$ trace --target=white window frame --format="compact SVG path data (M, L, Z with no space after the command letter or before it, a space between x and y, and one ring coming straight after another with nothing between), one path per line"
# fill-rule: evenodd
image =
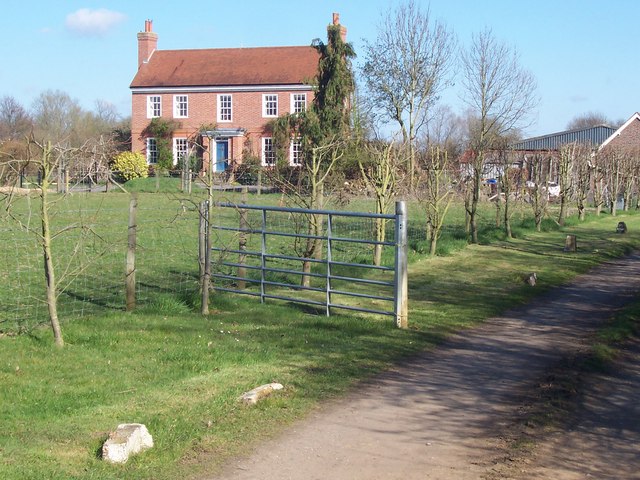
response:
M217 118L218 122L233 122L233 98L231 94L217 94ZM228 99L228 107L226 104ZM224 101L225 105L223 106Z
M262 137L261 162L263 166L275 166L276 161L275 154L276 156L275 147L272 137ZM269 146L269 155L272 159L271 163L267 161L267 150Z
M157 143L156 138L148 137L146 140L146 156L147 164L152 165L156 165L158 161L158 154Z
M147 95L147 118L156 118L162 116L162 99L161 95Z
M306 107L307 95L306 93L291 93L291 113L302 113L306 111Z
M174 118L188 118L188 95L180 94L182 95L174 95Z
M302 166L302 142L300 138L292 138L290 145L290 166Z
M273 118L278 116L278 97L277 93L272 93L268 94L262 94L263 118Z
M185 137L173 137L173 164L176 165L178 164L181 155L187 157L189 153L188 139Z

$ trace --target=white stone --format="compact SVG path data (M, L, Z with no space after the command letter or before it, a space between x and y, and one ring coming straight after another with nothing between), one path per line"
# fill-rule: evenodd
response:
M153 447L153 440L145 425L134 423L128 424L119 424L115 432L110 433L109 437L103 445L102 450L102 455L103 459L112 463L125 463L131 455Z
M243 394L239 399L242 402L248 405L255 405L258 401L274 392L274 391L281 390L284 388L282 384L276 383L270 383L257 387L250 391Z

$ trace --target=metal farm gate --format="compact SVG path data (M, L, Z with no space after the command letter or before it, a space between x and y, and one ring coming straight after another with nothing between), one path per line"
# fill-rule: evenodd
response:
M328 317L335 308L394 317L397 327L407 327L407 215L405 202L396 202L395 214L383 214L262 206L228 203L216 203L217 210L211 228L211 275L214 290L256 296L264 303L266 299L276 299L323 308ZM393 240L376 241L373 225L377 220L392 223ZM393 252L393 258L384 255L386 265L372 265L372 253L376 245ZM311 241L322 243L311 259L300 253L304 244ZM311 235L308 227L310 219L322 221L321 235ZM303 286L301 281L304 276L309 280L309 286ZM313 268L305 269L299 267L305 263Z

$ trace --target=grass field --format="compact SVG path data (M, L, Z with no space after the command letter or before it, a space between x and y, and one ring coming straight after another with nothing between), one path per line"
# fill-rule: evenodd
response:
M454 210L441 246L443 255L432 258L420 253L421 229L418 210L411 209L413 250L410 255L410 329L396 330L391 321L371 316L338 316L328 319L293 305L261 304L252 298L215 294L211 316L197 315L197 223L188 203L175 196L140 194L140 266L140 308L132 314L124 314L121 282L126 238L127 195L113 194L66 201L56 219L60 226L71 219L86 218L100 236L82 245L86 256L103 253L91 268L90 277L60 296L61 304L71 298L87 312L72 311L63 322L66 348L55 349L48 328L35 328L31 319L22 319L25 334L14 336L10 328L0 327L5 333L0 338L0 479L165 479L186 478L214 469L226 458L244 451L251 442L267 437L312 409L318 402L340 394L361 379L438 342L452 332L472 325L571 279L596 264L640 247L640 215L590 217L582 225L573 219L562 230L549 220L541 234L533 231L525 210L515 223L518 238L507 242L490 228L494 210L485 210L481 245L466 246L460 232L464 221L459 209ZM98 452L109 431L122 422L146 423L156 447L120 467L101 462ZM7 305L27 287L34 297L38 292L37 252L23 269L15 260L26 247L20 233L2 224L3 244L11 246L0 253L4 285L25 274L12 293L0 292L1 305ZM272 380L282 383L286 389L253 408L242 407L236 400L240 393ZM563 253L565 236L570 233L578 237L578 253ZM523 276L533 270L538 274L538 285L533 289L523 283ZM615 234L616 223L623 219L630 229L626 235ZM278 196L261 196L259 202L277 203ZM19 314L3 325L20 324ZM355 201L349 208L368 208ZM224 195L224 199L237 200L235 195ZM70 248L63 240L58 248Z

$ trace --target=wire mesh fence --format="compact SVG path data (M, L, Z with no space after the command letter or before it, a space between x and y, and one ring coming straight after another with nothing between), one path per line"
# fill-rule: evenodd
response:
M75 194L57 198L51 209L51 220L54 234L52 244L56 277L58 284L58 303L59 315L63 320L93 314L124 310L125 300L124 270L127 247L128 209L129 196L122 194ZM136 292L139 307L144 307L163 301L166 295L171 295L173 301L185 301L198 292L198 211L190 202L161 195L147 195L139 198L138 233L136 268L137 274ZM27 329L47 321L45 279L40 231L39 208L35 199L26 196L15 200L11 207L13 215L0 217L0 277L3 287L0 291L0 331L18 331Z
M59 283L58 300L59 316L63 321L90 315L124 311L126 303L125 280L129 203L129 195L114 191L108 193L93 191L54 195L51 207L51 221L54 235L53 250L57 279ZM136 275L137 307L161 311L165 302L181 302L194 308L199 301L199 204L204 195L162 194L139 194L137 222ZM40 240L40 207L37 192L12 199L9 215L5 210L0 215L0 332L13 332L28 329L48 321L42 246ZM333 227L335 234L347 238L374 235L376 222L370 218L336 218ZM343 241L332 252L334 262L369 263L373 261L372 247ZM305 228L290 214L283 212L270 218L272 228L285 232L299 232ZM425 238L424 223L419 221L420 212L410 208L409 243L412 249ZM238 248L239 235L214 233L213 244L228 249ZM216 223L238 226L237 212L215 209ZM282 195L252 195L248 201L252 204L280 204ZM283 242L276 246L276 253L287 255L302 251L305 245ZM350 210L371 211L372 200L363 199L348 206ZM239 202L239 194L224 192L215 200ZM260 224L259 212L248 212L248 224L250 228ZM212 262L221 266L230 255L222 252L212 257ZM393 265L393 254L382 255L383 265ZM256 235L250 237L246 248L258 248ZM393 226L388 224L388 238L393 239Z

